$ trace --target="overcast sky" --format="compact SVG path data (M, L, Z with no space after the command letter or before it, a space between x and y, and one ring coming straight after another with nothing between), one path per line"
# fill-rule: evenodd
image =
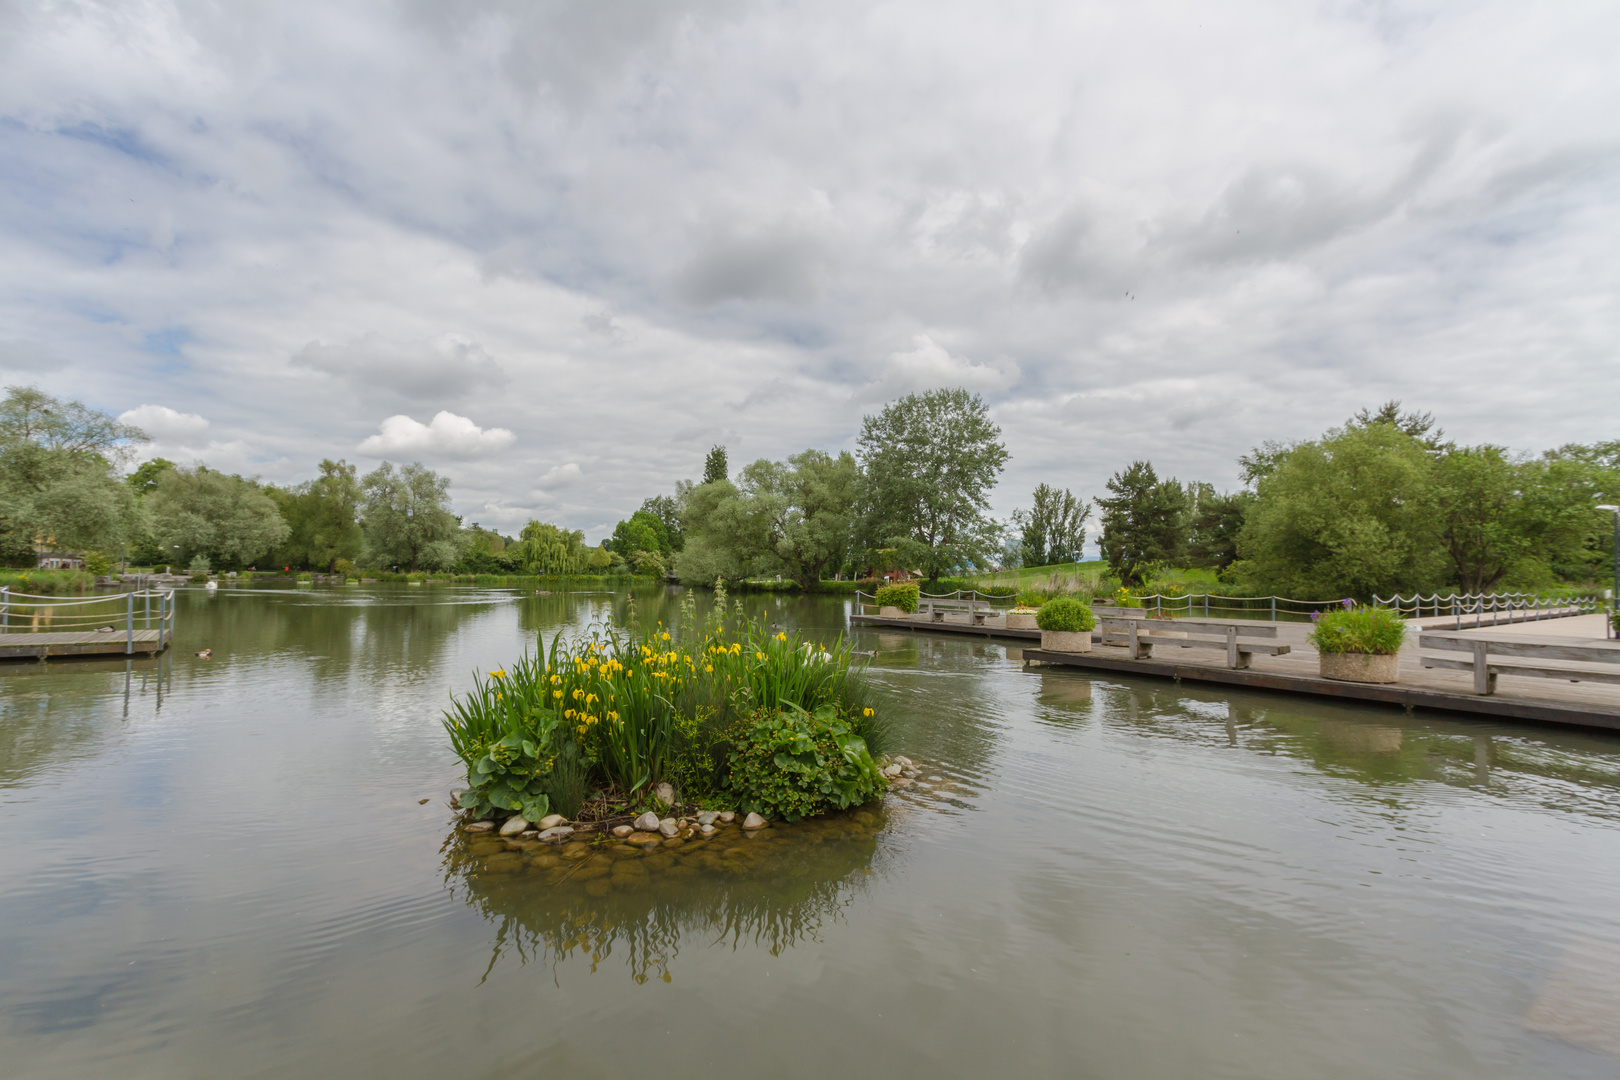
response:
M121 0L117 3L0 1L0 377L130 416L155 437L148 452L286 483L308 478L321 458L420 460L451 475L457 512L512 533L532 515L601 536L644 499L698 474L710 444L727 444L733 466L806 448L853 448L862 415L907 391L959 384L983 393L1013 455L994 503L1006 515L1042 480L1095 496L1111 472L1142 456L1166 473L1236 487L1236 456L1263 439L1306 438L1390 397L1435 412L1451 436L1527 450L1620 436L1620 5L1495 3L733 2L726 0Z

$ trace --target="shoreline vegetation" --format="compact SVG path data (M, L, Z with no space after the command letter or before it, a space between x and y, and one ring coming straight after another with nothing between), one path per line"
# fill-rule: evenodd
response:
M1494 445L1465 446L1446 438L1430 414L1403 411L1397 401L1359 413L1314 439L1264 442L1237 460L1244 486L1235 492L1158 475L1150 461L1130 461L1090 500L1056 484L1038 483L1029 506L1000 521L990 514L990 497L1010 457L983 398L958 387L908 394L863 418L855 452L806 451L733 469L724 446L710 448L700 477L648 498L594 547L579 530L531 519L512 537L453 514L449 478L422 464L382 462L368 473L345 461L322 460L315 478L282 486L155 457L135 465L147 435L107 413L14 385L0 403L0 561L13 566L83 562L83 572L26 571L3 579L41 592L86 591L117 566L166 567L197 581L418 582L543 589L665 582L743 592L870 593L888 579L920 579L927 593L1030 591L1044 596L1287 597L1311 604L1405 593L1533 592L1548 598L1601 591L1612 559L1612 529L1597 504L1620 489L1620 439L1520 455ZM1080 562L1093 541L1102 560Z
M710 834L737 816L748 829L857 807L880 797L910 766L884 757L889 727L873 706L862 665L843 636L826 646L745 616L740 598L729 609L723 588L706 620L697 619L695 595L688 593L671 625L639 626L632 605L627 627L599 625L575 637L554 636L548 647L474 679L474 689L454 697L442 720L452 747L467 769L467 787L454 795L470 829L560 843L577 831L612 830L616 838L641 843Z

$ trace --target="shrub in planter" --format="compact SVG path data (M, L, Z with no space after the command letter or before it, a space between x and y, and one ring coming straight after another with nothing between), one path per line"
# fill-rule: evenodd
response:
M1091 631L1096 627L1096 618L1090 606L1073 597L1060 597L1044 603L1036 616L1036 624L1042 632L1042 649L1064 652L1089 652L1091 647Z
M831 704L809 712L788 702L776 710L762 710L746 720L734 734L728 785L736 797L738 809L792 822L806 816L865 803L881 794L886 783L855 726Z
M1405 641L1405 621L1396 610L1379 607L1346 607L1312 617L1314 625L1308 639L1319 655L1319 672L1322 677L1344 681L1387 683L1396 681L1399 673L1399 652Z
M910 584L891 584L880 587L876 594L876 601L880 608L892 607L906 613L916 613L920 591L919 585L912 583Z

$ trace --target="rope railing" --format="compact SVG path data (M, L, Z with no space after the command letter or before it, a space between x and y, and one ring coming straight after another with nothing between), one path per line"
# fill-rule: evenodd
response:
M1590 595L1567 598L1543 597L1533 593L1512 593L1424 595L1416 593L1410 596L1373 597L1373 605L1390 607L1402 614L1411 613L1413 617L1446 617L1455 619L1458 627L1485 624L1485 616L1491 615L1491 624L1537 621L1549 618L1574 616L1602 611L1605 605L1600 597Z
M172 636L175 614L173 590L151 590L122 592L83 599L15 593L7 586L0 586L0 634L78 633L96 631L123 632L126 653L134 652L136 630L158 630L160 642Z
M1507 615L1491 621L1526 621L1603 611L1603 600L1592 595L1565 599L1544 598L1531 593L1459 594L1380 597L1374 594L1372 601L1375 606L1389 606L1414 617L1456 617L1465 626L1470 618L1482 625L1486 615ZM1337 607L1355 605L1354 598L1305 600L1280 596L1228 596L1210 593L1163 594L1159 593L1130 597L1130 607L1154 610L1156 616L1209 618L1217 615L1270 620L1303 619ZM931 594L919 592L919 599L996 601L1011 603L1013 595L972 590L956 590L950 593ZM861 611L862 600L875 604L875 594L857 590L854 595L857 613ZM1108 601L1093 601L1108 607Z

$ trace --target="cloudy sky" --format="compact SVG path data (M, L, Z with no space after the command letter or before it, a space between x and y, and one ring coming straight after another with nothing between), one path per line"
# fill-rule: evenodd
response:
M1305 438L1391 396L1436 412L1452 436L1528 449L1620 436L1620 63L1620 5L1414 2L733 2L729 0L58 0L0 0L0 376L130 416L155 437L149 452L287 483L309 477L320 458L421 460L450 474L458 513L511 532L533 515L601 535L643 500L698 472L710 444L726 443L733 462L853 445L862 415L903 392L959 383L984 394L1013 454L995 503L1005 515L1041 480L1095 495L1110 473L1139 456L1180 477L1236 486L1236 455L1264 438Z

